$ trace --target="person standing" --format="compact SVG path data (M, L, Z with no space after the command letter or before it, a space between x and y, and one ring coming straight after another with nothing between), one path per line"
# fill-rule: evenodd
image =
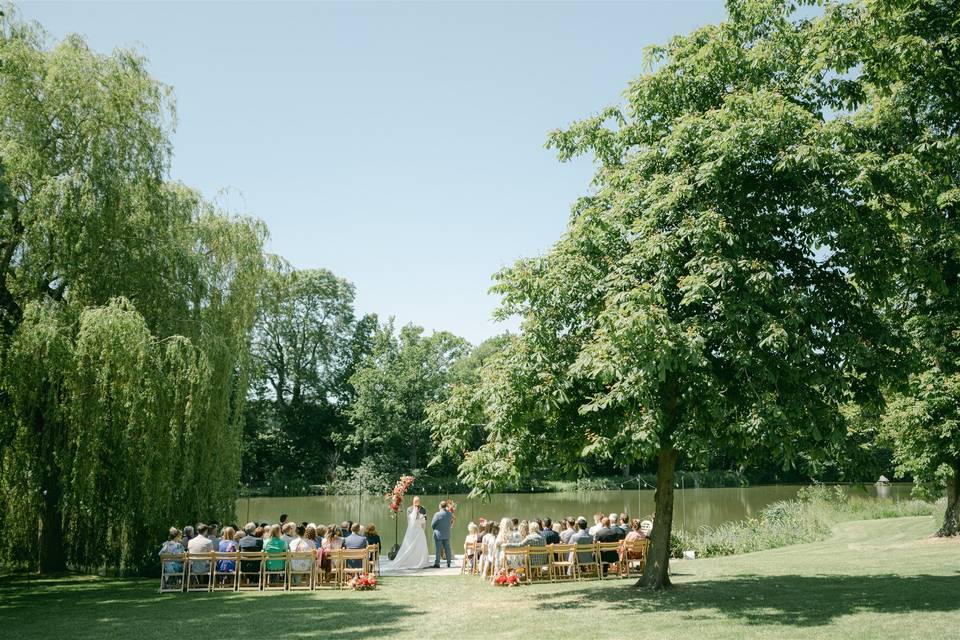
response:
M441 546L446 555L447 563L447 568L451 567L451 563L453 556L450 542L452 521L452 515L447 509L446 501L441 501L439 505L439 510L433 517L431 525L433 530L435 545L435 559L434 568L440 568Z

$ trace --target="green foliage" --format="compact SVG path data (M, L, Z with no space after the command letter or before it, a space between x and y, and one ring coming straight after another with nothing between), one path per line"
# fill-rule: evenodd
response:
M375 316L354 317L354 286L326 270L295 270L276 259L265 280L260 296L260 313L254 334L252 396L244 424L244 480L248 485L290 486L296 477L315 484L323 482L343 460L343 442L352 432L345 411L356 393L349 381L359 363L370 349L377 324Z
M391 475L402 472L415 474L429 463L430 447L430 429L427 419L428 406L442 401L448 396L454 364L470 351L466 341L447 332L438 332L426 337L422 328L407 324L396 333L392 320L379 329L374 340L372 349L350 380L357 396L347 412L355 428L349 444L365 458L371 454L389 458L396 466Z
M0 461L0 523L8 534L0 542L0 555L6 561L32 564L39 557L41 570L108 566L131 571L152 563L157 545L172 522L231 516L240 466L240 427L247 386L248 348L263 267L264 227L255 221L223 215L186 187L166 181L173 107L168 90L150 77L141 55L120 49L108 57L95 54L75 35L49 47L41 31L13 19L0 39L0 228Z
M758 517L736 522L725 523L716 527L701 527L697 532L676 531L671 538L671 552L674 557L682 557L684 551L693 550L699 558L748 553L825 539L834 524L847 521L914 516L929 516L939 512L941 507L932 503L918 500L900 501L880 500L873 498L851 497L845 489L839 486L814 485L800 490L797 500L779 501L764 508Z

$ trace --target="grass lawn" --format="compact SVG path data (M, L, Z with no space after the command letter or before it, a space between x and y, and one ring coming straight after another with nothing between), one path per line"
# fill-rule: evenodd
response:
M849 522L837 526L829 540L737 556L674 563L674 590L663 594L638 593L627 581L611 580L500 589L467 577L386 578L376 592L231 593L158 595L155 581L89 578L43 581L14 577L0 578L0 629L6 638L64 638L72 640L121 636L138 640L156 638L295 638L300 637L373 638L527 638L562 632L567 637L695 638L830 638L857 639L960 638L960 541L927 539L936 524L930 516Z

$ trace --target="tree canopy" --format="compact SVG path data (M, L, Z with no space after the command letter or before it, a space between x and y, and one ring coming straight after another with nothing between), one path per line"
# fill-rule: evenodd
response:
M521 261L497 275L497 289L505 298L500 314L521 316L522 332L489 367L476 394L486 417L487 439L461 466L461 475L480 490L489 490L546 458L571 467L587 453L659 462L654 542L643 585L666 587L674 469L679 458L695 465L715 449L744 460L762 456L789 464L800 455L827 451L846 435L845 405L879 406L885 377L903 363L904 344L892 326L889 302L904 264L897 210L903 201L892 187L905 179L942 181L936 169L908 162L886 143L881 106L889 98L894 64L878 64L888 49L921 63L920 51L911 51L917 29L948 25L936 3L914 3L904 11L887 2L829 4L810 15L797 14L791 2L728 2L729 19L648 50L649 71L628 86L623 107L613 107L551 135L549 143L564 160L587 152L598 165L590 193L576 202L566 233L545 256ZM923 142L920 130L907 134L911 145Z
M0 516L6 532L0 550L7 560L32 563L38 557L41 570L105 565L136 570L150 558L169 523L189 518L231 516L240 466L240 429L247 384L248 346L263 265L264 227L255 221L223 215L186 187L167 181L173 108L168 89L151 78L140 55L121 49L106 57L92 52L80 37L69 37L50 48L40 29L6 17L0 44L0 224L0 453Z

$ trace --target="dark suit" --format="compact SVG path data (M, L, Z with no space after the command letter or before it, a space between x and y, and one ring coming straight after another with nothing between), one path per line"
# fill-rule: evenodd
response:
M595 533L595 541L602 543L618 542L625 536L621 536L619 528L606 527L602 527ZM618 553L615 551L606 550L601 553L601 559L606 563L618 562Z
M263 539L250 535L246 535L238 541L238 550L241 552L261 552L263 549ZM241 563L241 571L248 573L256 572L259 568L260 562L255 560L248 560Z
M545 541L545 544L561 544L560 535L552 529L544 529L541 533Z

